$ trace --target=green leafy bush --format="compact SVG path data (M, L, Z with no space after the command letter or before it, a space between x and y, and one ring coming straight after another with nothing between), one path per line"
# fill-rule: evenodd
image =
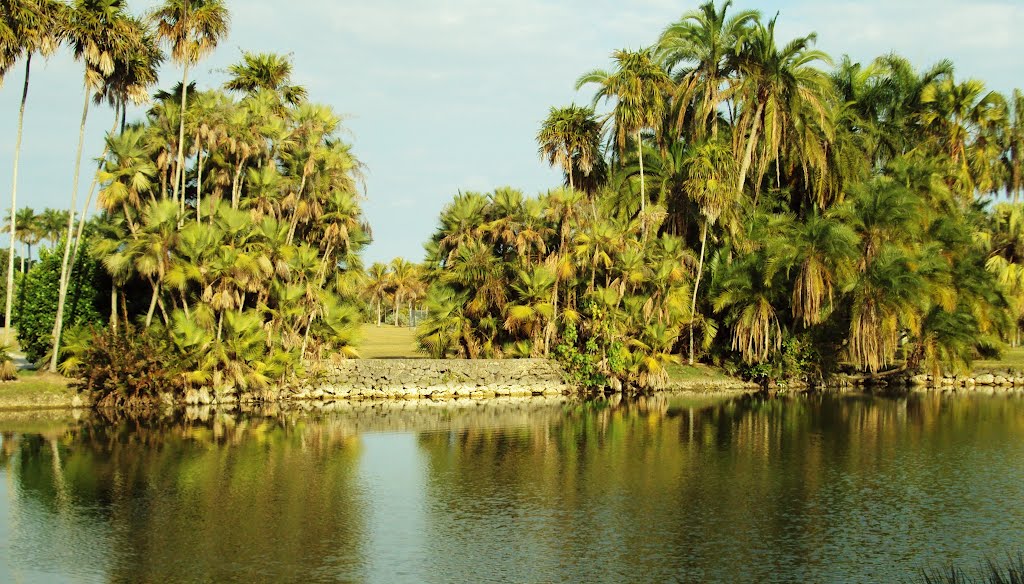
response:
M569 321L564 327L561 334L561 341L554 349L555 358L561 363L571 383L586 388L601 388L607 386L608 378L600 372L600 350L596 341L592 338L587 340L581 350L578 344L579 340L576 325Z
M59 246L57 252L42 250L39 261L35 262L19 290L14 318L20 345L29 360L37 362L43 359L52 348L52 332L57 310L62 257ZM83 244L75 261L66 301L64 315L64 330L101 322L103 318L99 309L101 274L98 263L86 253Z

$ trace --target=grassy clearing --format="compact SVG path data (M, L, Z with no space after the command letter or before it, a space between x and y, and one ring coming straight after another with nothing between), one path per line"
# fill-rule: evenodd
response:
M1024 371L1024 347L1019 347L1006 350L1001 359L995 360L981 360L975 361L972 365L972 369L977 370L1003 370L1012 369L1016 371Z
M378 327L373 324L364 324L361 330L363 340L358 347L360 357L365 358L423 358L427 356L416 348L415 329L407 327L396 327L392 325L382 325Z
M58 375L45 372L21 371L18 380L0 383L0 409L20 409L44 407L61 407L69 405L72 397L77 393L69 386L70 380Z
M713 380L726 381L733 379L718 368L698 363L692 366L687 364L671 364L666 368L668 372L670 380L677 381Z

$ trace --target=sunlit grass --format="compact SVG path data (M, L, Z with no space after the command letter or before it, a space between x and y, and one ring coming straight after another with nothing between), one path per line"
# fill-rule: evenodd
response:
M0 408L7 407L18 407L65 398L69 399L75 394L75 390L69 387L70 381L64 377L46 372L21 371L15 381L0 382Z
M1016 371L1024 371L1024 347L1010 348L1006 351L999 360L979 360L974 362L972 366L973 370L1005 370L1012 369Z
M415 338L415 329L410 327L397 327L393 325L382 325L378 327L374 324L366 324L361 328L362 338L361 344L357 347L361 358L423 358L427 356L418 350Z
M720 369L710 366L702 364L689 365L685 364L672 364L666 367L670 380L674 381L719 380L731 380L732 378L727 375Z

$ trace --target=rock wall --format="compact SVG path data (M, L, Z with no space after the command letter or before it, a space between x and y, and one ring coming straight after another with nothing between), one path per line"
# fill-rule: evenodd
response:
M472 398L490 398L502 396L521 397L536 395L566 395L575 391L575 387L565 382L564 372L557 363L544 359L490 360L449 359L445 360L418 359L358 359L320 364L309 371L308 379L297 386L283 391L281 399L447 399L459 397Z
M909 379L909 385L916 388L969 389L982 390L986 392L1024 392L1024 374L1010 370L994 370L992 371L976 371L968 375L959 375L947 374L937 377L930 375L917 375Z

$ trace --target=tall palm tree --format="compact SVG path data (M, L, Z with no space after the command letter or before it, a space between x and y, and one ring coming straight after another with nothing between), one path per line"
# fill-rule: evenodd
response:
M172 59L183 67L181 102L177 160L174 177L173 192L176 201L180 190L184 190L184 163L185 119L184 114L187 110L188 77L189 69L205 56L212 52L220 41L227 35L229 26L229 13L223 0L167 0L152 13L150 18L156 24L158 37L170 46Z
M395 326L399 326L399 315L402 302L408 300L413 290L417 285L418 273L415 264L401 258L394 258L390 264L391 270L391 282L393 290L395 309L394 317L395 321Z
M32 208L24 207L18 210L16 218L16 226L14 230L15 238L26 246L26 254L22 259L22 272L27 273L27 266L31 266L32 254L32 246L40 241L42 236L38 217Z
M688 157L686 190L698 208L701 218L701 248L690 308L691 318L689 337L689 364L694 365L693 319L696 312L696 301L703 273L708 229L723 217L732 215L740 193L734 188L736 171L735 166L735 159L728 145L719 140L710 140L694 146Z
M626 151L629 138L635 141L640 168L641 214L646 214L646 199L643 164L643 147L642 132L649 129L655 131L656 137L660 136L667 104L665 94L668 88L670 79L665 71L653 61L650 50L644 49L638 51L618 50L611 54L616 66L613 71L597 70L586 73L577 80L576 89L592 83L599 87L593 99L594 105L603 100L615 99L613 114L616 143L621 154Z
M573 104L563 108L552 107L537 136L540 156L553 166L559 165L565 174L569 187L575 189L575 175L578 173L588 177L601 156L600 143L601 126L592 108L580 107Z
M1018 89L1014 89L1007 105L1006 126L1002 148L1003 155L1002 160L1005 170L1006 183L1004 187L1015 203L1019 201L1021 193L1024 188L1024 92Z
M951 75L926 86L921 95L921 101L924 108L921 118L923 124L938 145L960 169L967 193L972 201L976 185L982 184L991 188L991 181L979 181L978 172L971 173L970 160L978 151L977 145L983 146L983 138L987 138L991 128L1002 124L1005 114L1005 100L995 91L986 91L983 82L973 79L960 83L955 82ZM982 166L990 166L993 160L983 162Z
M50 208L45 208L39 215L38 222L44 239L48 240L50 250L55 249L64 230L67 220L68 211L64 210L58 210Z
M109 134L113 134L120 122L121 131L125 131L125 117L128 104L142 105L149 100L149 88L157 82L157 69L164 58L145 22L135 17L127 17L129 31L125 33L134 44L117 56L113 71L95 93L94 100L96 104L106 103L114 109L113 123ZM92 181L75 236L71 257L77 257L78 249L99 180L99 171ZM109 149L109 143L105 143L104 150L100 157L101 162L105 157Z
M81 160L90 101L93 95L114 72L116 63L139 48L138 30L124 12L124 0L76 0L68 13L66 33L76 58L84 61L84 98L73 178L73 183L62 265L57 312L53 333L53 348L49 369L56 373L63 320L64 307L70 275L70 262L81 165Z
M816 39L816 34L795 38L781 48L776 45L775 30L776 18L766 25L758 24L750 33L737 57L741 86L736 90L741 93L742 109L734 129L736 134L733 140L737 155L742 152L738 180L738 191L742 192L752 163L755 147L763 142L757 184L769 162L778 158L787 138L798 122L798 115L824 123L826 107L830 100L832 85L828 76L814 65L818 62L829 64L831 59L823 52L810 48Z
M390 273L389 268L386 264L379 262L375 262L367 269L367 291L370 296L370 301L376 304L377 319L376 326L380 327L382 320L382 304L388 293L388 289L390 284Z
M15 239L18 175L23 126L29 86L32 55L37 52L47 56L55 50L59 37L59 23L63 16L64 5L53 0L2 0L0 4L0 86L7 72L22 57L25 63L25 72L14 147L11 201L10 231L11 251L8 255L5 313L5 323L10 323L12 316L14 281L14 264L13 243ZM11 344L11 327L7 324L5 343Z
M682 130L687 113L692 111L697 121L696 128L698 138L709 130L713 138L717 137L719 106L736 81L733 77L736 53L753 25L761 17L756 10L744 10L731 16L727 15L733 0L726 0L718 10L712 1L703 4L696 10L688 12L664 31L656 45L655 54L677 84L675 95L675 105L677 109L677 131ZM690 106L697 97L695 107L691 110Z

